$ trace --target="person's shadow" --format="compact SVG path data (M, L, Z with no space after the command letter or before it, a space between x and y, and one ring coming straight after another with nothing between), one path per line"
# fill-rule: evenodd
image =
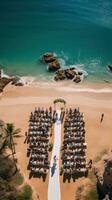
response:
M51 176L52 178L54 174L56 169L56 164L55 162L51 168Z

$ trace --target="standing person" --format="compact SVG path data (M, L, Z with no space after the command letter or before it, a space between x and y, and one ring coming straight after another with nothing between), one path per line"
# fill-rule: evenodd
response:
M25 144L28 138L28 135L26 131L25 133L25 138L24 142Z
M104 118L104 113L102 113L100 122L101 124Z
M52 107L50 105L49 110L50 114L52 114Z

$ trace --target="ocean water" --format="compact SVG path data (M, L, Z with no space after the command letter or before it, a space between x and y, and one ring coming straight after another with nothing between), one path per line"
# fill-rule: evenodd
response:
M35 76L39 79L43 80L48 79L52 80L53 74L51 73L47 73L46 66L41 64L39 60L42 54L46 52L55 52L60 60L63 67L71 65L75 65L80 68L88 72L87 80L91 81L95 81L112 80L112 74L108 71L107 66L110 63L112 63L112 0L42 0L0 0L0 64L5 68L6 73L27 76Z

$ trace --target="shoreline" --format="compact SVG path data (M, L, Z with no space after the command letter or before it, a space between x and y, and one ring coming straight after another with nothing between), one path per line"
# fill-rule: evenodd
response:
M73 94L77 93L80 94L80 93L87 94L107 94L107 95L112 93L112 83L108 84L109 83L91 83L89 82L77 84L69 83L68 81L58 82L36 82L38 81L22 86L16 86L9 84L5 87L3 92L1 94L1 98L5 96L6 97L10 97L10 95L15 97L18 96L38 96L38 94L37 90L44 89L47 91L52 93L53 90L60 93L64 93L63 92L67 94L68 92L68 94L72 93ZM46 96L48 96L47 94Z

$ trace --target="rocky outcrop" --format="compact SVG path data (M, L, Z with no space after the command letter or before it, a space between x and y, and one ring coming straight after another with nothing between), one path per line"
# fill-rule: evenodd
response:
M57 59L53 61L54 62L49 63L48 68L49 71L58 71L56 70L60 69L60 65Z
M20 77L16 77L12 76L14 77L10 76L12 77L3 74L3 70L1 68L0 71L0 93L4 91L3 90L5 87L6 86L10 83L12 83L12 85L19 86L23 86L24 84L24 83L21 79Z
M75 77L76 73L75 68L70 68L65 70L65 74L67 79L71 80Z
M57 71L55 76L54 79L56 81L63 80L67 79L66 78L65 70L62 69L62 70Z
M54 61L55 61L56 58L53 53L47 53L43 55L42 60L42 61L46 63L50 63Z
M2 70L0 68L0 79L2 76Z
M24 84L20 77L14 77L12 81L12 85L19 86L24 86Z
M112 64L110 64L109 63L108 68L112 73Z
M1 150L3 146L6 139L6 133L5 128L5 124L1 119L0 122L0 150Z
M71 67L66 69L62 69L59 61L57 57L52 53L45 53L42 57L41 61L47 64L47 67L48 71L56 72L54 78L55 81L70 80L71 80L75 83L79 83L82 82L83 78L88 75L87 74L87 73L81 70L76 69L75 67Z
M48 70L51 71L56 71L60 69L61 68L60 64L58 60L54 55L53 53L47 53L42 56L42 61L47 64L48 64Z
M13 79L14 78L10 78L2 77L0 79L0 92L3 92L4 87L10 83Z
M80 76L79 75L75 75L77 76L73 79L73 82L78 83L80 83L82 81Z
M81 75L82 77L83 73L81 72L79 72L75 69L77 68L70 68L66 69L62 69L57 71L55 76L54 79L55 81L66 80L73 80L73 82L78 83L82 81Z
M111 200L112 198L112 152L110 153L103 158L98 167L95 168L95 176L96 174L98 188L99 194L102 198L103 200L107 195L109 200L110 199Z

